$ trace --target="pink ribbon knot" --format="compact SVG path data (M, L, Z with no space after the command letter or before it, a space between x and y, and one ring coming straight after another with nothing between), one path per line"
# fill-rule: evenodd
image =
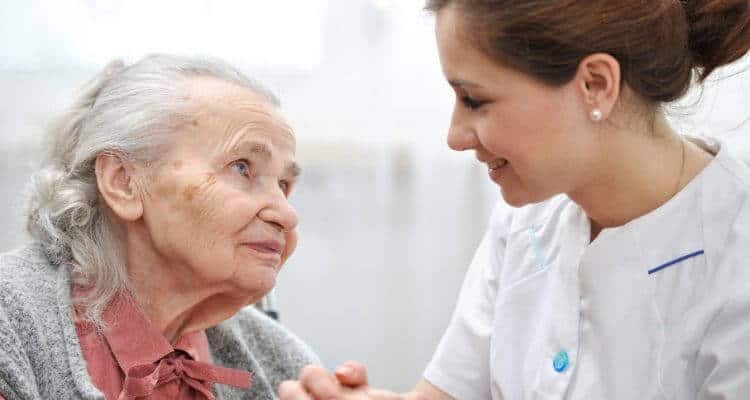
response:
M119 400L135 400L139 398L151 396L155 389L160 386L175 380L181 380L200 394L207 400L215 400L210 384L215 383L223 384L244 389L250 389L252 376L249 372L220 367L187 358L185 354L172 353L168 356L163 358L157 363L137 365L130 368L127 373Z

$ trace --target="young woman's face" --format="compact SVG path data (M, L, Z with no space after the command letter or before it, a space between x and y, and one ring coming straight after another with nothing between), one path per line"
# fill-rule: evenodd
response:
M472 45L464 33L471 29L464 26L460 12L449 7L437 13L436 34L440 59L444 74L457 96L448 135L448 146L457 151L474 150L479 161L487 164L490 178L499 186L506 202L515 207L542 201L556 194L570 192L583 182L596 141L591 131L588 113L574 82L558 87L550 87L527 75L494 62Z

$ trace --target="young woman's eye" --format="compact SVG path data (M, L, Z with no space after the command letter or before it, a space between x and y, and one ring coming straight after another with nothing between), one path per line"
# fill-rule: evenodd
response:
M232 163L231 166L235 171L241 175L246 177L250 177L251 173L250 164L248 160L238 160Z
M476 110L478 109L485 104L485 103L486 102L477 100L469 96L462 96L461 100L464 106L472 110Z

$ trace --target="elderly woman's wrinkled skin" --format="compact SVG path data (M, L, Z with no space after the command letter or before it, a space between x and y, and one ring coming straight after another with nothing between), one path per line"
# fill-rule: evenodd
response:
M174 133L174 144L161 158L155 173L137 164L129 164L112 155L101 156L96 160L101 194L117 218L124 221L129 271L135 291L151 321L172 341L184 334L213 326L234 314L239 307L257 301L273 287L280 267L296 246L297 215L287 199L299 170L294 160L295 140L291 129L275 107L253 92L218 80L203 78L191 80L191 99L196 105L194 118Z

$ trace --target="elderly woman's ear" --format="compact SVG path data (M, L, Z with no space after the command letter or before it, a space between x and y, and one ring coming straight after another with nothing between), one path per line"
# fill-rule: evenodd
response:
M125 221L134 221L139 219L143 214L143 205L142 192L139 188L135 169L134 165L120 156L115 154L101 154L96 157L95 166L98 189L103 199L116 216Z

